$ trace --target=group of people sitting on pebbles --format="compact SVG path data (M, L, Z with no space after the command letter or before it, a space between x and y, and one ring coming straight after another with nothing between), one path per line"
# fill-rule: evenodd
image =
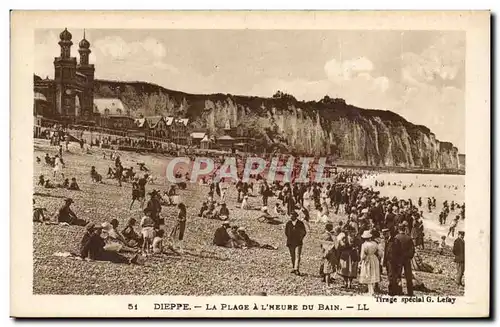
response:
M267 244L262 244L255 240L251 239L244 228L236 225L232 225L228 222L224 221L221 227L217 228L214 234L213 243L214 245L222 247L247 249L250 248L260 248L272 250L276 250L277 247Z
M50 189L57 188L63 188L65 189L79 191L80 189L75 177L71 178L71 182L69 178L65 178L63 182L64 183L55 183L55 184L50 181L50 179L45 179L45 175L40 175L38 180L37 185Z
M118 228L119 224L118 219L113 219L100 225L78 218L71 208L71 204L75 202L70 198L66 198L62 207L57 211L53 220L52 220L44 214L48 211L45 208L37 207L33 199L34 208L33 219L36 222L43 222L47 224L70 225L83 226L85 230L78 247L75 251L62 253L57 253L55 255L66 256L93 261L109 261L114 263L143 264L145 256L154 255L161 255L169 252L179 256L182 252L175 249L172 240L176 233L172 233L169 238L165 239L165 230L154 227L154 223L149 213L148 208L144 209L145 216L141 220L139 224L140 232L136 231L135 227L138 223L136 219L130 218L125 226L120 232ZM124 253L130 253L134 254L132 258L128 258ZM175 232L180 229L176 225Z

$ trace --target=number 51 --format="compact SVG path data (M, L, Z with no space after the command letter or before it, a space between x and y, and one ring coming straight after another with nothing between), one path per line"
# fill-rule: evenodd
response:
M128 309L131 310L137 310L138 306L137 308L137 304L128 304Z

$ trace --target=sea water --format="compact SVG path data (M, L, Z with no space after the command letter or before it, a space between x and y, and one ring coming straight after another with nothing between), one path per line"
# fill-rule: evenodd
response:
M413 204L418 207L418 198L422 197L422 205L418 210L423 212L424 231L427 239L429 236L434 240L439 240L441 236L448 234L449 226L455 216L460 214L460 209L455 208L455 210L449 214L445 225L440 225L438 220L439 214L443 207L443 202L447 199L449 206L452 201L461 205L465 202L465 175L429 174L397 174L381 173L364 177L360 182L365 187L373 187L373 190L380 191L381 196L387 196L391 198L395 196L399 199L411 199ZM430 214L427 209L427 197L432 197L436 198L436 208L433 208ZM464 220L460 219L456 231L460 230L464 230ZM447 244L452 244L454 239L450 234L446 241ZM375 186L375 181L385 183L384 187Z

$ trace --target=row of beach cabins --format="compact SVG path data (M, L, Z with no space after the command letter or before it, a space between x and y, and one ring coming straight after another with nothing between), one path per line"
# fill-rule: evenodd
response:
M62 126L59 121L40 116L35 116L34 127L34 138L46 138L48 133L61 129L66 130L77 139L84 139L88 144L102 143L109 145L120 145L130 143L130 139L139 140L146 140L171 147L184 146L206 150L216 150L232 152L236 151L247 152L253 150L253 140L245 137L237 137L235 128L226 127L220 136L209 135L207 131L190 129L188 118L181 118L157 116L136 118L120 115L101 115L94 124L85 124L81 122Z

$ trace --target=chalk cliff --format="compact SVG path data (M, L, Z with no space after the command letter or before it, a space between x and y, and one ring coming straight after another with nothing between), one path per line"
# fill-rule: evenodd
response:
M237 136L254 138L261 149L277 146L299 154L326 155L334 156L339 163L368 166L444 169L459 169L458 149L448 142L439 141L427 127L413 124L394 112L385 110L363 109L346 104L343 99L332 99L327 96L319 101L299 101L290 95L278 91L272 98L241 96L226 94L197 95L170 90L154 84L139 82L127 82L95 80L95 95L119 97L129 108L132 115L140 113L147 115L160 114L168 115L175 114L190 118L193 127L206 129L213 134L220 134L228 121L236 130Z

